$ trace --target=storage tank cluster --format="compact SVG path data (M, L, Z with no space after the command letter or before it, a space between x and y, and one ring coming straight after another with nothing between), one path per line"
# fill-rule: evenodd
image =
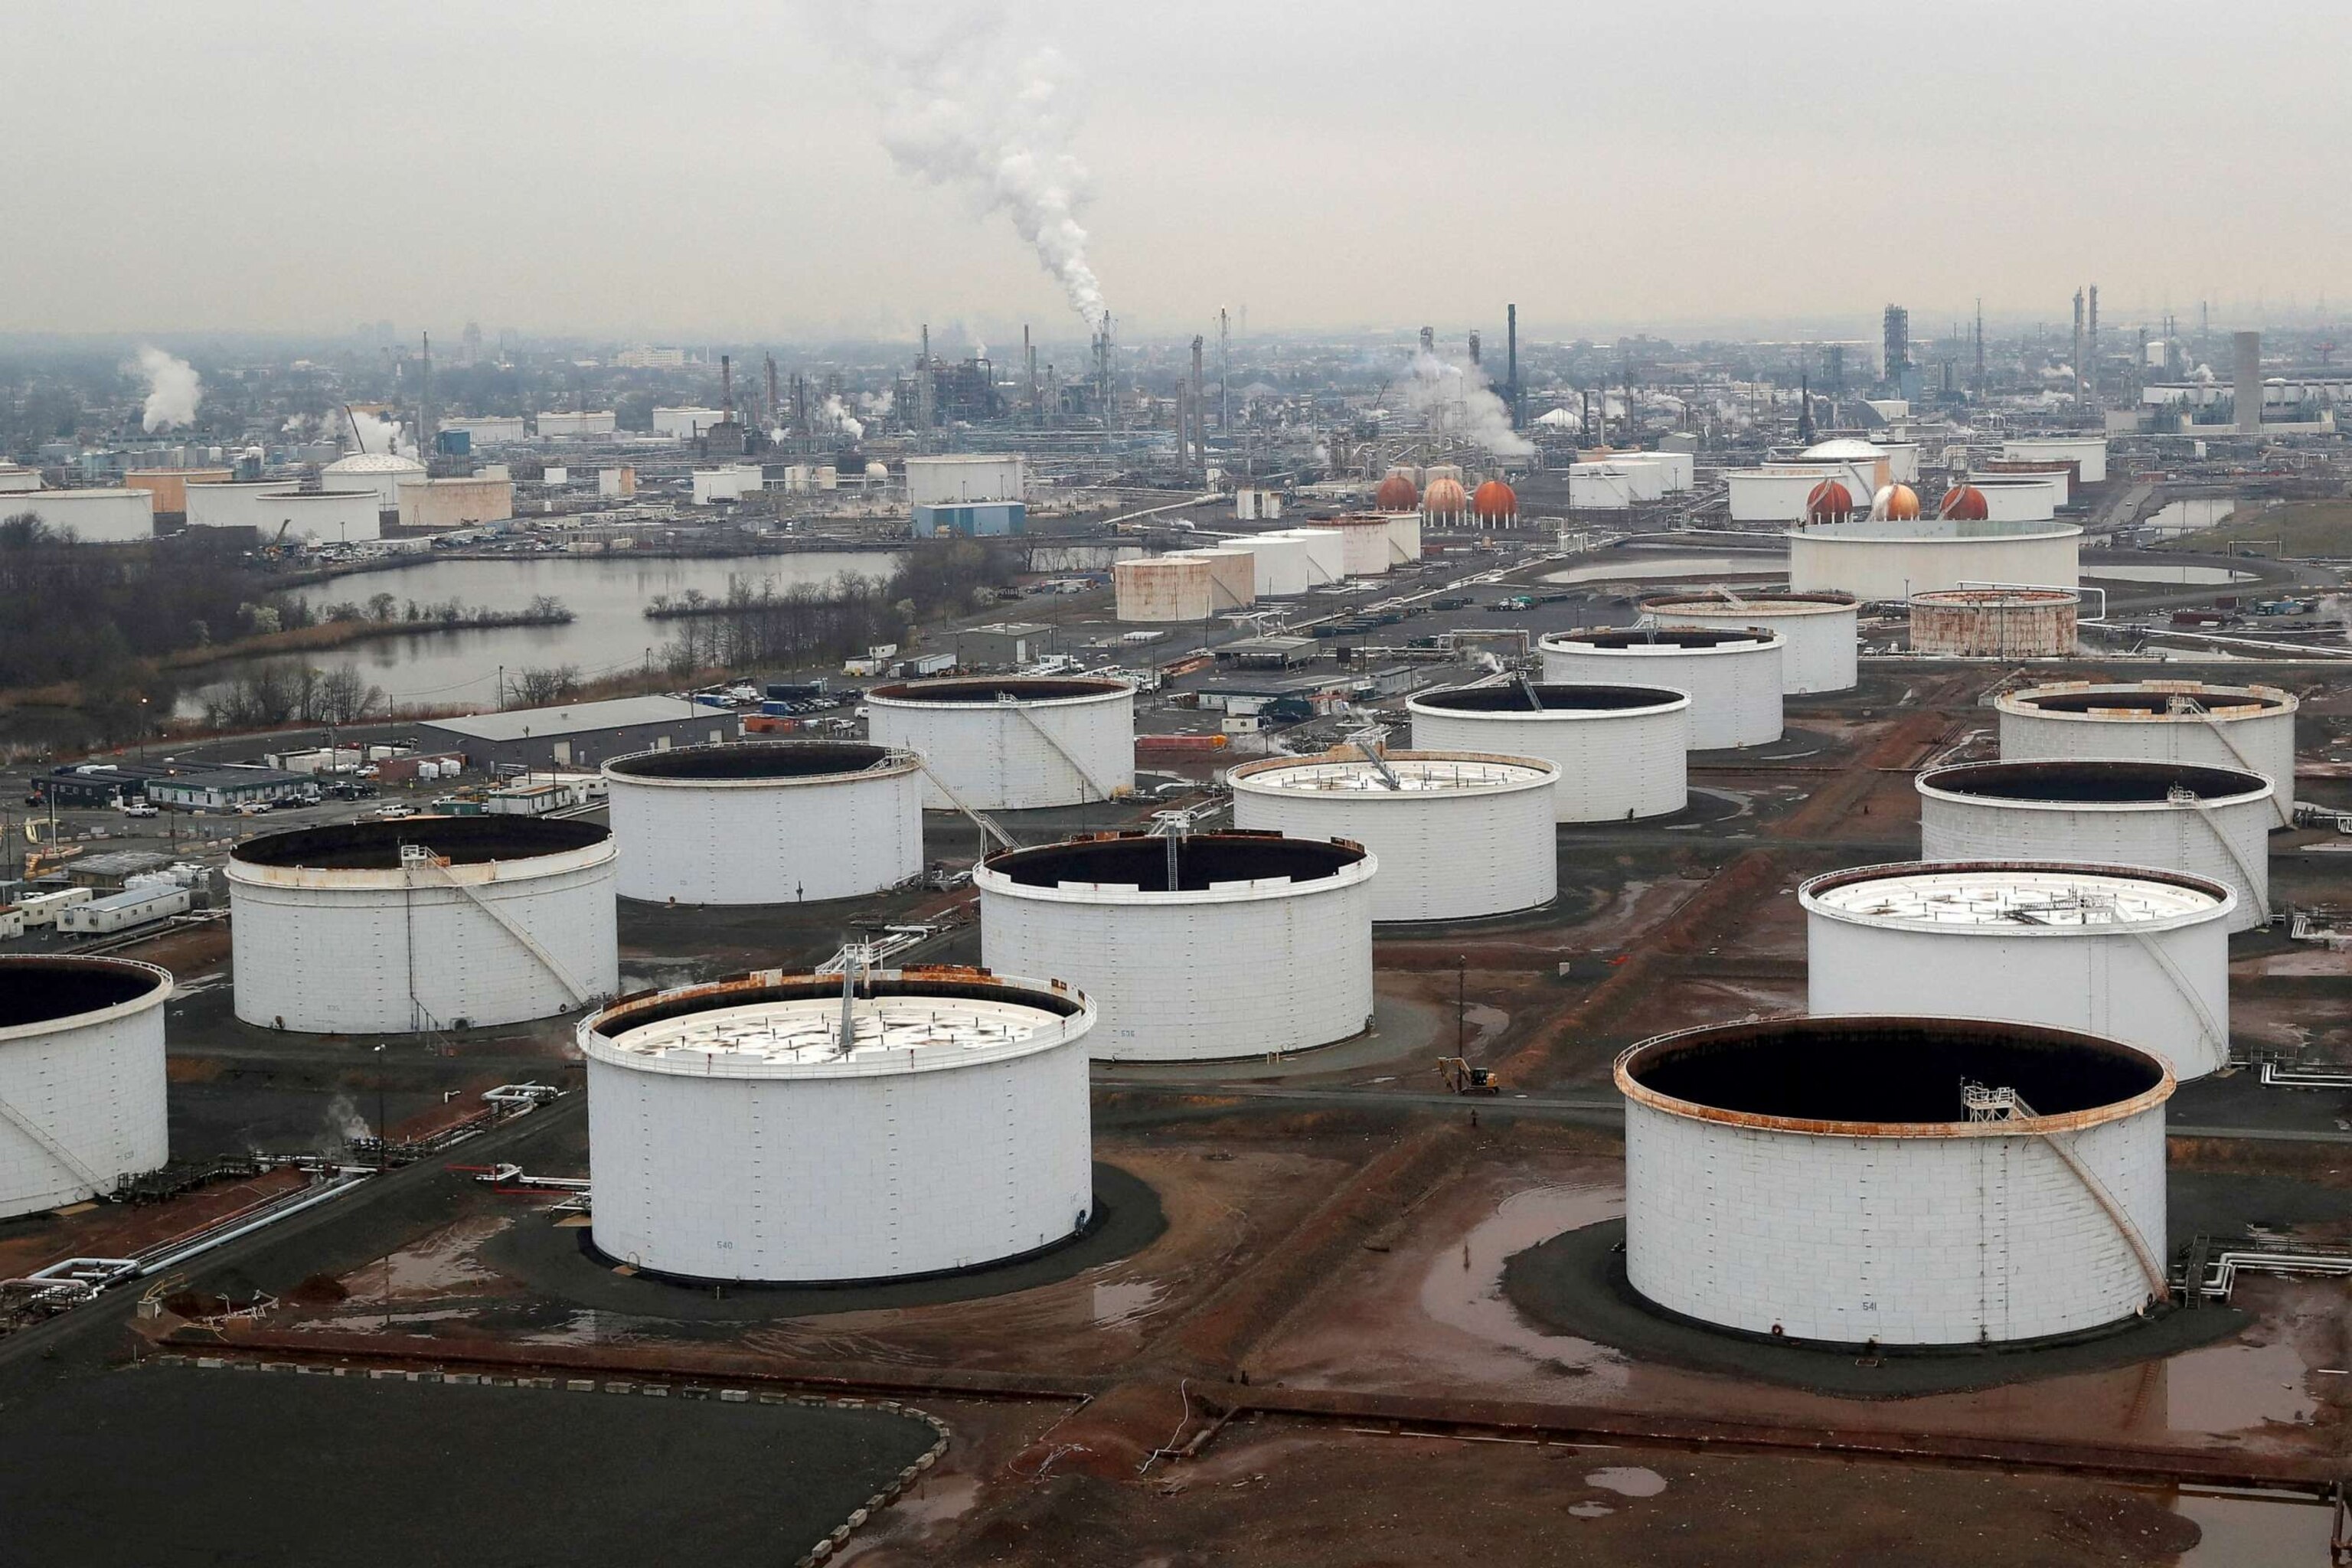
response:
M1559 768L1553 796L1556 821L1566 823L1621 822L1672 815L1686 807L1693 699L1685 692L1654 686L1549 682L1505 682L1423 692L1409 699L1412 747L1421 751L1460 751L1540 759Z
M1515 912L1549 904L1557 895L1554 792L1562 773L1558 764L1538 759L1473 752L1391 751L1377 757L1337 751L1316 757L1277 757L1240 766L1230 772L1234 826L1303 839L1357 843L1370 851L1380 868L1371 886L1371 918L1375 922L1455 921Z
M1092 1052L1097 1059L1129 1061L1213 1060L1278 1055L1324 1046L1362 1032L1373 1013L1372 886L1379 862L1360 845L1236 831L1187 835L1108 834L996 854L977 867L983 963L1003 972L1062 975L1086 989L1100 1011Z
M1637 1293L1673 1313L1747 1334L1856 1347L1988 1345L2081 1332L2124 1321L2168 1292L2161 1251L2168 1245L2164 1105L2176 1083L2161 1058L2114 1039L2033 1024L1934 1017L1841 1016L1772 1020L1690 1030L1642 1042L1620 1057L1614 1073L1626 1110L1625 1279Z
M1825 694L1851 690L1858 684L1858 601L1850 594L1828 592L1801 594L1781 590L1741 591L1720 587L1699 591L1657 595L1642 600L1643 621L1654 626L1760 627L1782 637L1781 686L1785 695Z
M172 975L153 965L110 957L53 957L0 954L0 1219L56 1208L111 1193L123 1179L161 1168L168 1160L165 1004L174 987Z
M617 889L621 897L653 902L694 905L757 905L823 900L871 895L920 876L924 863L921 765L913 754L871 744L825 742L751 742L650 751L614 759L604 765L610 823L618 851Z
M927 766L926 806L941 811L961 805L981 811L1063 806L1117 798L1132 793L1134 748L1133 687L1125 681L1097 678L953 678L882 685L866 692L869 738L874 744L919 755Z
M583 1020L575 1037L587 1066L594 1247L608 1258L655 1275L700 1282L827 1283L898 1279L971 1268L1041 1251L1084 1231L1094 1213L1087 1044L1097 1016L1086 995L1063 983L944 968L862 972L852 977L766 973L628 999Z
M236 846L228 862L236 1016L251 1025L313 1033L391 1034L513 1023L571 1012L618 990L614 842L606 827L579 820L499 815L366 821L268 835Z
M2277 687L2215 685L2199 681L2150 680L2136 682L2062 682L2007 692L1998 697L2000 755L2005 760L2126 759L2191 763L2255 772L2271 782L2273 822L2283 826L2293 823L2297 697Z
M1624 682L1662 687L1691 696L1689 747L1697 750L1737 749L1769 743L1781 737L1785 638L1778 632L1759 627L1654 626L1643 627L1591 627L1546 635L1538 641L1544 680L1558 684Z

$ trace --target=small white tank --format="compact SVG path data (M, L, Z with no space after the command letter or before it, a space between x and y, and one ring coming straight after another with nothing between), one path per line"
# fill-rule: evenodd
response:
M1759 627L1659 626L1638 628L1614 627L1586 628L1544 636L1539 643L1545 681L1559 683L1617 681L1653 685L1686 692L1692 697L1690 746L1696 750L1737 749L1770 743L1781 737L1785 637Z
M1377 857L1381 870L1371 885L1374 921L1453 921L1524 910L1549 903L1557 895L1554 790L1561 773L1556 764L1538 759L1451 752L1392 751L1377 763L1356 751L1336 751L1318 757L1283 757L1254 763L1231 770L1234 826L1300 838L1360 842Z
M1408 700L1415 750L1460 750L1543 759L1561 770L1554 793L1556 820L1566 823L1621 822L1678 813L1686 806L1691 697L1658 687L1580 683L1531 683L1537 701L1531 703L1527 684L1501 682L1421 693Z

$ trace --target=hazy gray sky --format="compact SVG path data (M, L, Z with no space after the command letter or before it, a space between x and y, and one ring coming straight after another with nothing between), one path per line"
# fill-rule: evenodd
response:
M1498 321L1507 299L1540 332L1778 321L1873 331L1881 302L1909 302L1924 336L1982 295L1993 314L2060 321L2077 282L2101 282L2105 318L2119 325L2164 310L2307 319L2321 296L2349 292L2352 5L1967 0L1934 5L1718 0L1650 5L1383 0L1192 0L1156 5L1007 0L1008 32L1066 58L1071 150L1092 170L1089 258L1125 331L1186 331L1245 300L1255 328ZM884 88L853 37L870 7L695 0L414 0L193 6L172 0L12 0L0 9L6 220L0 222L0 331L341 330L361 320L680 337L907 331L959 321L997 342L1026 319L1062 340L1082 331L1058 288L1002 215L899 169L883 144Z

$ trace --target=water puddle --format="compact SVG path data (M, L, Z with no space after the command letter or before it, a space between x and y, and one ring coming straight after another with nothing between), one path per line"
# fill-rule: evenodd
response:
M2196 1522L2202 1533L2200 1543L2176 1559L2181 1568L2323 1568L2328 1563L2332 1510L2324 1504L2284 1499L2184 1492L2173 1498L2174 1511Z
M970 1477L929 1477L920 1480L915 1489L902 1495L892 1507L892 1515L918 1526L950 1521L970 1510L980 1497L979 1479Z
M2214 1433L2233 1432L2273 1421L2305 1425L2315 1412L2315 1402L2305 1391L2305 1360L2290 1343L2262 1345L2223 1344L2185 1352L2166 1363L2168 1424L2173 1430Z
M1526 1323L1500 1291L1504 1264L1510 1257L1561 1233L1619 1216L1624 1208L1622 1192L1606 1188L1549 1186L1515 1193L1466 1235L1460 1249L1442 1251L1426 1274L1420 1293L1420 1308L1431 1319L1541 1362L1580 1371L1622 1364L1618 1353L1582 1339L1546 1334Z
M1631 1498L1646 1498L1658 1495L1666 1489L1666 1480L1654 1470L1641 1467L1611 1467L1588 1474L1584 1479L1585 1484Z
M1610 1516L1616 1510L1608 1505L1595 1501L1586 1501L1572 1505L1565 1510L1573 1517L1584 1519L1597 1519Z
M1107 1327L1129 1322L1143 1317L1156 1308L1163 1293L1161 1285L1152 1280L1097 1284L1093 1289L1092 1321L1097 1326Z

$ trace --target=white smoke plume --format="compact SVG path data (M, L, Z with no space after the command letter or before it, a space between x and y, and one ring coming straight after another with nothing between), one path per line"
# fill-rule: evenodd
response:
M1444 360L1417 351L1402 379L1408 406L1427 414L1434 426L1469 440L1495 457L1514 458L1532 455L1533 444L1512 427L1507 405L1488 386L1482 366Z
M865 434L865 424L849 413L841 395L829 394L819 412L819 418L828 424L836 432L854 441L862 440Z
M888 92L881 141L902 169L938 184L965 189L987 210L1003 212L1092 331L1099 329L1107 312L1103 291L1087 257L1088 235L1077 219L1088 195L1088 171L1069 149L1074 122L1061 105L1066 61L1050 47L1024 53L1008 35L1003 13L992 7L959 16L927 39L915 39L911 24L902 16L876 17L863 7L851 17Z
M412 446L404 439L402 427L397 422L384 419L372 413L353 412L350 420L353 434L362 451L377 455L413 455Z
M173 426L193 424L201 395L201 376L188 363L151 345L141 347L138 355L139 369L148 381L150 390L143 405L142 429L150 433Z
M858 404L860 411L869 416L886 416L893 411L895 405L895 389L886 388L877 393L870 392L859 394Z

